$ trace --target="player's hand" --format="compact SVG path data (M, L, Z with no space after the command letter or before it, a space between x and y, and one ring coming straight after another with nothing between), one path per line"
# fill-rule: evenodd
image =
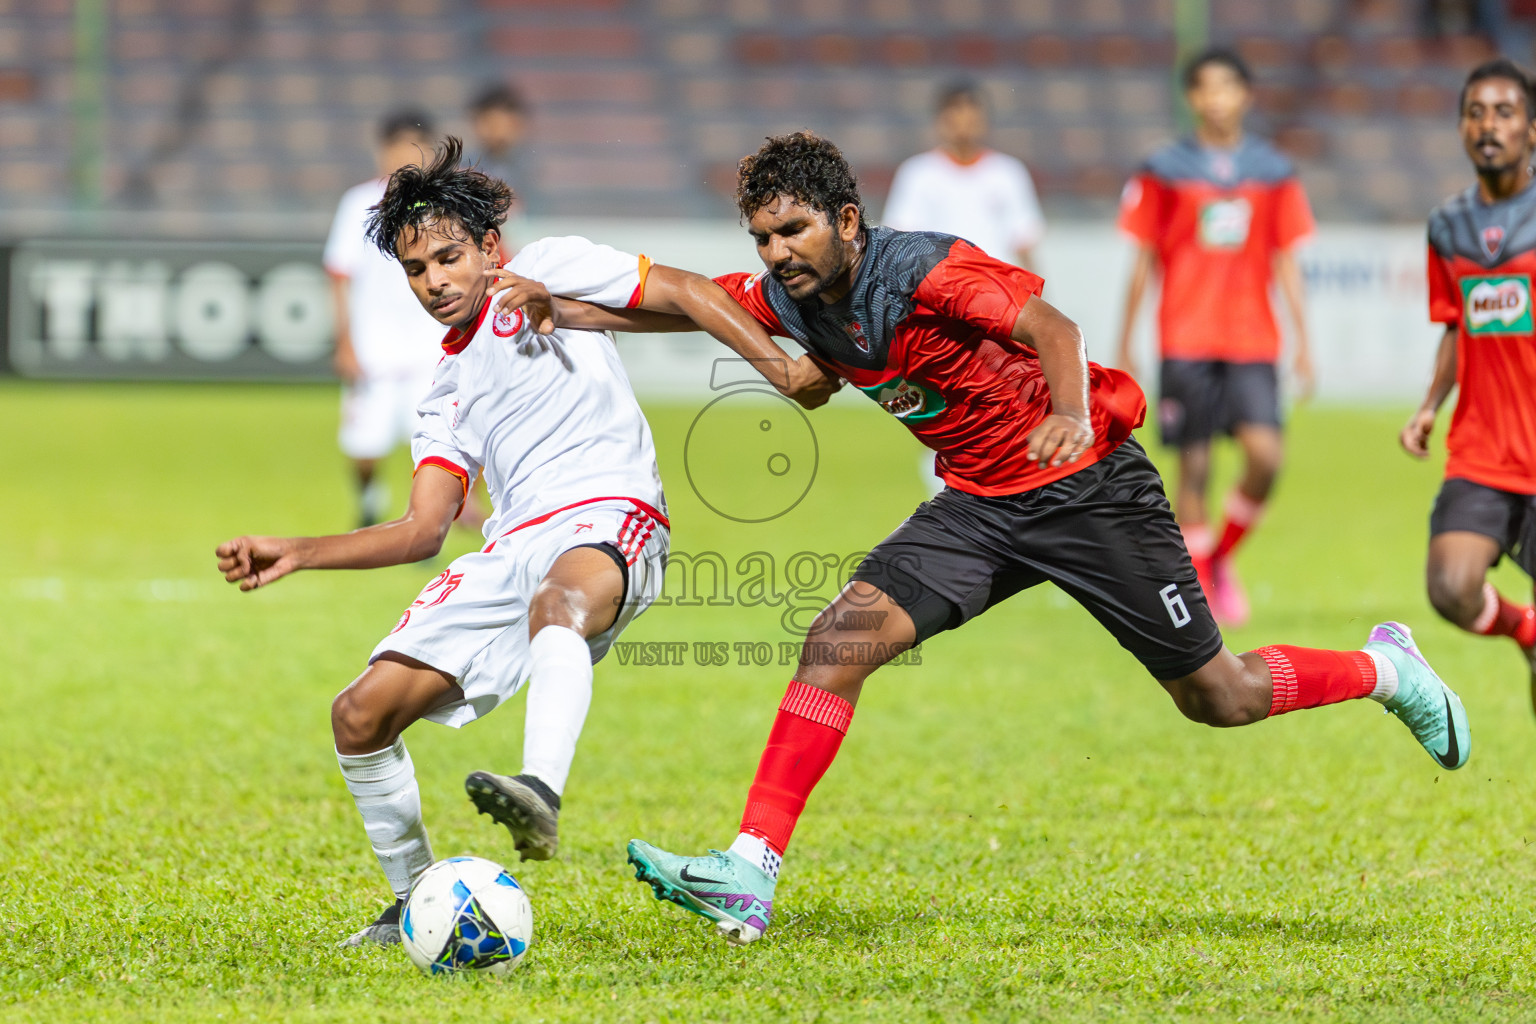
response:
M490 277L489 293L494 299L497 312L508 313L521 308L527 320L539 335L549 335L557 328L553 298L544 284L517 275L503 268L494 268L486 271L486 276Z
M1076 462L1094 443L1094 432L1089 418L1082 414L1053 413L1034 429L1028 437L1027 456L1042 468L1055 467L1068 463Z
M1296 394L1299 401L1308 401L1313 397L1316 387L1316 370L1311 358L1309 349L1300 349L1295 353L1292 370L1296 386Z
M217 547L218 567L228 582L238 582L241 591L249 591L265 585L300 568L295 541L283 538L243 536L223 543Z
M362 369L354 351L350 344L338 346L333 354L333 369L339 379L344 383L349 385L354 384L362 377Z
M1430 455L1428 444L1436 418L1436 412L1431 409L1420 409L1410 419L1400 433L1400 444L1407 453L1419 459L1426 459Z
M788 367L789 382L783 393L809 410L817 408L827 403L843 386L843 379L829 374L808 355L803 355Z

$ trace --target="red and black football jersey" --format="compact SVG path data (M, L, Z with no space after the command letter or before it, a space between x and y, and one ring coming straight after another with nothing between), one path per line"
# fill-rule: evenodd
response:
M1309 204L1289 160L1263 140L1248 135L1235 150L1209 149L1188 138L1159 150L1128 184L1122 197L1120 227L1155 252L1163 275L1159 327L1161 356L1166 359L1274 362L1279 358L1281 338L1269 297L1275 253L1292 248L1315 230Z
M1050 395L1036 354L1010 337L1021 308L1044 287L1039 276L990 257L968 242L944 234L869 228L866 254L850 292L836 303L795 302L772 274L730 274L717 279L771 334L792 338L829 370L852 383L906 425L919 440L937 453L936 469L946 484L975 495L1019 494L1067 476L1112 452L1145 417L1145 398L1132 377L1089 362L1090 414L1096 437L1094 446L1077 463L1042 469L1027 457L1027 437L1051 412Z
M1536 185L1500 203L1487 204L1475 185L1438 206L1429 219L1428 277L1431 320L1457 328L1457 377L1459 393L1448 436L1447 476L1466 479L1498 490L1536 495L1536 334L1533 329L1532 280L1536 273Z

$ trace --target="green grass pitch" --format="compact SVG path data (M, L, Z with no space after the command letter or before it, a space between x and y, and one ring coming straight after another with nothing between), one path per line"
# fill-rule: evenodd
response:
M1230 638L1238 649L1273 641L1354 648L1380 618L1404 618L1471 713L1474 757L1461 773L1440 771L1399 724L1365 701L1223 732L1192 724L1085 613L1045 586L924 647L921 664L886 670L869 683L842 755L815 796L789 853L772 932L753 948L732 949L631 879L622 846L633 835L685 852L728 843L788 668L603 663L567 800L560 858L526 867L461 794L466 771L518 767L522 699L461 732L421 724L408 733L437 855L473 853L507 862L533 898L537 936L526 966L505 981L424 979L398 950L340 951L335 942L381 908L385 888L332 759L327 704L437 566L298 576L247 596L214 573L213 545L240 532L321 532L348 528L352 502L333 440L337 398L330 388L44 386L0 385L0 608L0 1018L22 1020L540 1021L545 1020L1515 1020L1536 1018L1531 897L1536 880L1535 737L1523 662L1511 644L1466 637L1435 620L1421 592L1426 517L1439 475L1395 450L1400 411L1301 410L1292 421L1290 466L1270 515L1240 559L1253 596L1253 624ZM681 451L698 405L651 407L675 523L674 548L687 552L849 555L876 542L922 498L916 446L877 409L848 403L811 415L820 441L820 470L806 500L779 520L744 526L709 512L689 488ZM626 641L788 642L780 606L704 605L653 609ZM1525 597L1530 583L1505 567L1501 584ZM400 458L390 465L401 497L409 468Z

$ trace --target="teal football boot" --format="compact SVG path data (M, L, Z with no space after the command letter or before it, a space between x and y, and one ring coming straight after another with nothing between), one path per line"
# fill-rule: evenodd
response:
M673 902L714 922L716 930L733 945L745 945L762 937L769 924L776 881L737 853L710 850L709 856L687 857L672 854L637 839L628 843L628 861L636 868L636 878L651 885L657 899Z
M1470 736L1467 718L1460 698L1437 675L1414 643L1410 628L1394 621L1375 626L1365 647L1366 651L1384 654L1398 670L1398 689L1396 695L1385 703L1386 710L1400 719L1440 767L1452 770L1458 769L1466 763L1470 754Z

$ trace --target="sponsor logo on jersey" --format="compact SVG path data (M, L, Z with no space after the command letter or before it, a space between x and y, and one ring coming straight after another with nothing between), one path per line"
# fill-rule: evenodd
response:
M946 405L943 395L899 378L884 383L860 389L893 416L904 421L917 421L931 419L944 410Z
M1494 225L1486 227L1481 231L1481 244L1487 256L1491 259L1496 258L1501 249L1505 235L1504 227Z
M498 337L509 338L516 334L524 325L524 311L520 308L509 312L499 310L493 319L492 326L493 333Z
M861 325L856 321L851 321L844 329L857 348L864 354L870 354L871 347Z
M1248 238L1252 216L1252 205L1245 197L1209 201L1201 207L1199 215L1199 234L1202 245L1209 249L1236 249L1244 246Z
M1469 276L1459 279L1463 295L1465 327L1469 334L1529 334L1533 332L1533 320L1531 306L1531 276L1523 275Z

